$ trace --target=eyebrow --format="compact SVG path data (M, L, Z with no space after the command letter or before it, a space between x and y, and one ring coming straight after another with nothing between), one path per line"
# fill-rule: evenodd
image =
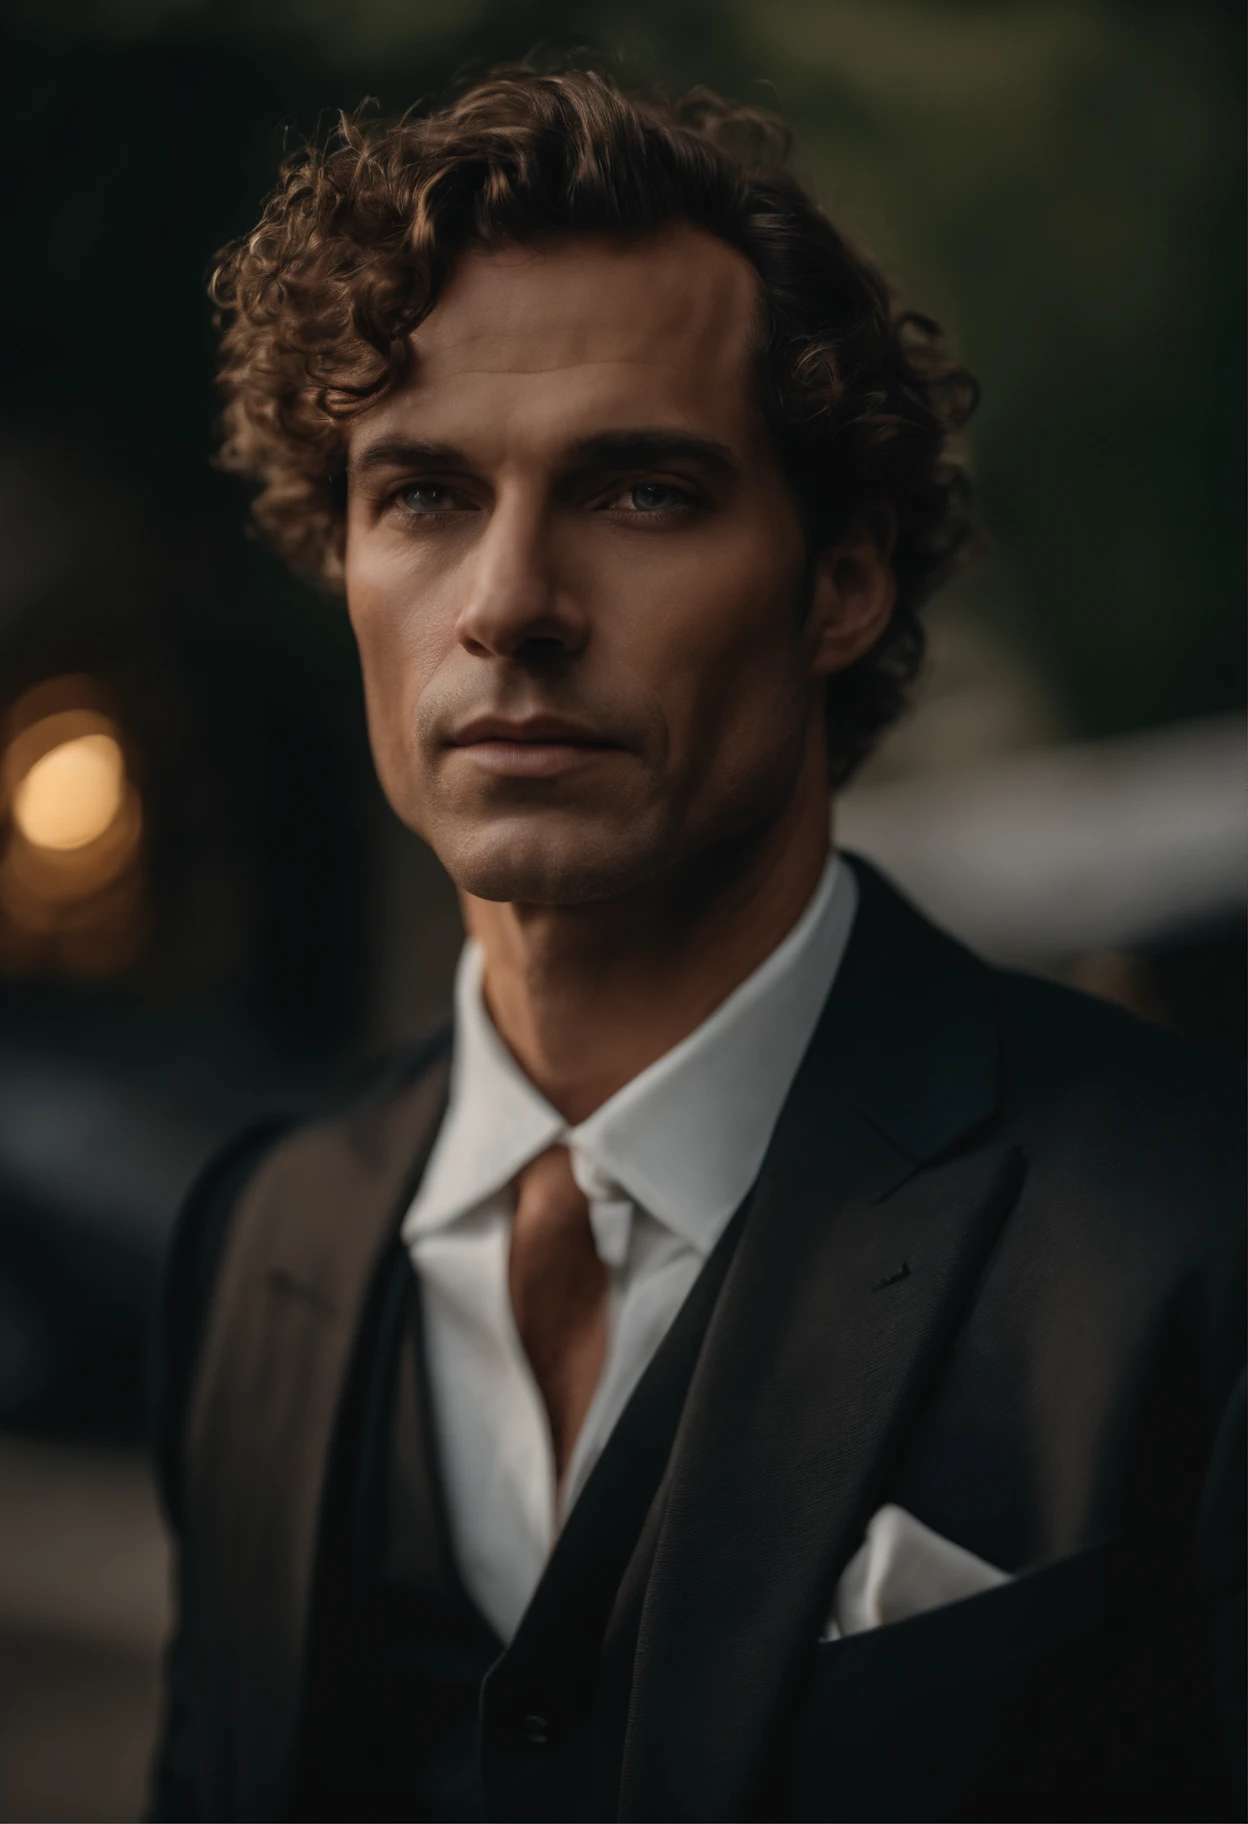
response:
M740 462L729 446L701 434L648 427L598 433L575 441L564 469L589 468L608 469L653 466L665 460L688 460L731 479L740 475ZM385 469L424 467L463 471L473 466L464 453L451 445L391 437L366 446L349 464L351 475L358 476Z
M730 447L714 439L694 433L675 432L660 427L600 433L577 441L572 452L576 466L604 468L623 468L649 466L671 459L691 461L731 479L740 474L740 462Z
M412 467L434 467L462 470L472 467L465 455L450 445L396 438L381 439L367 446L348 462L349 474L356 476L384 469Z

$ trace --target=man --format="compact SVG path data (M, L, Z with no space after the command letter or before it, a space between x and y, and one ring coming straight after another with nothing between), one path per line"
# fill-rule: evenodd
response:
M254 233L218 269L231 465L260 482L257 517L290 561L346 588L383 789L456 880L468 932L453 1021L358 1103L308 1127L249 1136L211 1169L188 1204L169 1275L161 1464L181 1562L156 1815L210 1818L1194 1818L1234 1816L1240 1363L1237 1107L1211 1069L1125 1016L1051 986L991 970L933 928L865 865L829 851L829 797L897 712L922 651L917 608L969 542L965 481L952 443L974 393L930 321L894 310L879 276L777 166L766 123L699 94L681 108L627 98L596 74L514 72L475 85L443 111L297 155Z

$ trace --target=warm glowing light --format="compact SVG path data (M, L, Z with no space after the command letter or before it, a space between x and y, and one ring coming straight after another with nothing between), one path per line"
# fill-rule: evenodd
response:
M63 852L77 850L99 839L110 829L121 811L125 796L125 764L118 741L106 733L87 733L62 742L36 760L14 790L13 817L19 832L36 848Z

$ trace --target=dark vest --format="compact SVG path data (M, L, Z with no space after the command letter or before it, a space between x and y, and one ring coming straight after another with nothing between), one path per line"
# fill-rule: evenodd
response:
M550 1819L617 1815L620 1760L642 1593L662 1510L664 1477L690 1381L745 1212L743 1207L726 1231L641 1380L569 1517L515 1638L505 1650L463 1586L454 1557L443 1497L423 1344L419 1286L402 1244L392 1240L368 1305L327 1479L300 1726L287 1814L301 1820Z
M310 1820L480 1819L486 1817L480 1771L478 1717L482 1683L504 1648L463 1587L453 1556L440 1492L421 1341L419 1294L410 1266L397 1248L389 1265L386 1307L348 1431L349 1443L335 1469L336 1488L319 1579L291 1817Z

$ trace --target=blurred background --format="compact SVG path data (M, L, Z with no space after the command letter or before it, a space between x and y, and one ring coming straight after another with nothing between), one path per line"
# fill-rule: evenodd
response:
M1225 1051L1242 1052L1244 1013L1242 8L1209 0L367 0L106 0L57 8L9 0L1 27L7 267L0 305L7 364L0 415L0 1819L129 1818L141 1809L165 1599L163 1546L142 1448L146 1339L163 1244L184 1187L218 1141L256 1114L305 1105L438 1012L459 942L453 898L436 865L384 807L369 766L354 653L341 606L294 584L245 534L243 498L211 465L213 333L203 285L215 249L252 224L284 146L369 95L394 112L499 59L575 46L617 55L625 74L679 89L700 81L783 110L798 130L798 169L878 256L908 301L946 320L984 387L972 458L993 550L981 568L931 609L932 659L920 703L840 807L841 837L881 861L928 909L991 955L1075 980Z

